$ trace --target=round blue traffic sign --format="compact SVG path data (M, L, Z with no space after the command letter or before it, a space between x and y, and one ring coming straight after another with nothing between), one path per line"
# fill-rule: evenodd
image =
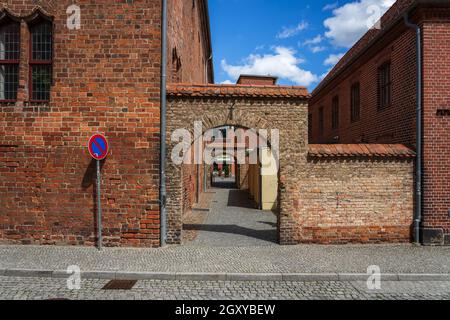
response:
M89 152L94 159L98 160L102 160L106 158L108 154L109 150L109 145L107 140L103 135L99 134L95 134L89 139L88 148Z

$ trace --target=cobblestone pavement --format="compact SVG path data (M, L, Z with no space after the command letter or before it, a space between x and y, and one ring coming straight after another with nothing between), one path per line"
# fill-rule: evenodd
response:
M450 300L450 282L382 282L381 290L368 290L365 282L262 282L254 281L250 282L238 281L233 282L191 281L172 281L150 280L138 281L132 290L101 290L109 280L82 280L80 290L68 290L66 279L31 278L0 277L0 300L47 299L78 299L87 300L96 299L107 300L111 299L132 300L136 299L155 300L255 300L275 300L279 299L288 300L368 300L383 300L387 299L404 300L426 299L441 300Z
M276 245L277 237L277 219L274 213L255 209L252 202L249 198L248 193L242 190L222 188L217 188L211 207L211 209L203 223L199 224L184 225L184 230L199 230L198 235L194 241L187 243L187 245L198 246L220 247L267 246ZM227 186L224 182L222 186Z
M0 269L64 270L71 265L78 265L82 270L97 271L97 270L151 272L210 272L233 273L327 273L331 272L346 273L366 273L368 266L378 265L383 273L450 273L450 247L418 247L411 245L363 245L329 246L301 245L297 246L230 247L209 247L175 246L157 249L107 248L100 252L91 247L25 246L0 246Z

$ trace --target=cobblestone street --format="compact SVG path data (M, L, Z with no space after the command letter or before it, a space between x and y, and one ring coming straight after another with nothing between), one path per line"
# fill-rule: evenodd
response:
M249 198L249 194L245 191L233 189L231 185L227 185L226 180L221 180L221 183L216 183L221 187L214 189L216 193L213 199L210 212L207 215L205 221L201 224L185 225L184 228L190 230L198 230L198 235L195 240L187 244L193 246L226 247L235 247L266 246L277 245L277 218L275 214L269 211L256 210L253 203Z
M202 300L206 299L219 300L234 300L239 299L262 300L275 300L279 299L290 300L325 300L334 299L338 300L395 299L450 299L450 282L382 282L381 290L369 291L365 282L331 282L281 282L243 281L216 282L210 281L171 281L149 280L138 281L132 290L105 290L101 289L109 280L82 280L80 290L68 290L66 279L35 278L0 277L0 300L21 299L36 299L40 300L53 299L80 299L84 300L99 299L105 300L112 299L141 300Z

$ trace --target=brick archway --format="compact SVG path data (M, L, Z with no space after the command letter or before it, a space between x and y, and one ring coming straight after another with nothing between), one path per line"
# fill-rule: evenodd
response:
M168 90L167 133L168 156L167 161L167 205L166 209L168 222L167 237L167 242L171 244L180 244L182 235L183 195L182 166L173 163L170 158L174 147L177 143L172 141L171 137L173 132L178 129L186 129L193 134L194 122L199 121L203 124L203 131L223 126L233 126L258 130L264 129L270 132L273 128L279 130L279 148L280 155L278 199L279 203L278 222L279 244L292 244L296 242L294 234L298 229L295 222L297 220L293 208L295 194L287 190L294 190L296 182L302 174L307 155L307 94L306 89L298 87L261 87L239 86L201 85L169 85Z

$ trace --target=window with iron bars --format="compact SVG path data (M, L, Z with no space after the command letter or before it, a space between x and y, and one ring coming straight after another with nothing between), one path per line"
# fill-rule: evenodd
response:
M309 114L308 117L308 133L309 139L311 139L313 132L313 114Z
M391 105L392 94L391 71L391 62L386 62L378 68L378 109L381 110L386 108Z
M331 117L332 121L332 129L335 130L339 128L339 98L340 97L336 96L332 99L332 113Z
M353 84L351 88L351 121L354 122L358 121L360 118L360 83L358 82L354 84Z
M322 135L324 134L324 107L320 107L319 110L319 134Z
M29 84L30 100L36 102L46 102L50 100L50 91L52 83L53 48L53 42L52 23L46 20L42 20L36 23L30 25L30 75Z
M0 101L5 102L15 102L17 99L17 93L19 85L19 75L20 53L20 23L8 19L7 21L3 21L0 26Z

